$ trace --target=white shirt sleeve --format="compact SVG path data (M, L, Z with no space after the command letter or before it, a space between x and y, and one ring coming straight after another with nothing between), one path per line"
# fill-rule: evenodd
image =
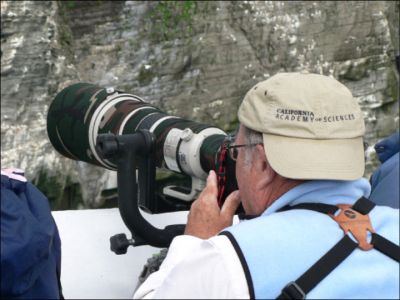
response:
M243 269L239 259L231 243L227 237L222 235L213 237L207 240L203 240L189 235L183 235L175 238L171 244L166 257L159 270L150 275L134 294L134 299L167 298L180 298L184 299L197 298L216 298L239 299L249 299L249 294L248 287Z

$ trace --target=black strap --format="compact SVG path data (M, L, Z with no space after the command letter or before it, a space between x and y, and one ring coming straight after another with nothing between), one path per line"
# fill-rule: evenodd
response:
M378 234L376 233L371 233L371 243L375 249L388 256L395 260L395 261L400 262L400 247ZM374 208L376 204L366 198L362 197L354 204L352 208L362 214L367 214Z
M338 207L334 205L327 204L321 203L303 203L292 206L288 205L283 207L276 212L282 212L294 209L304 209L311 210L326 214L334 214L338 209ZM243 213L239 213L237 217L241 220L249 220L255 218L260 216L258 215L247 215Z
M311 210L326 214L334 214L338 209L338 207L334 205L319 203L303 203L292 206L288 205L278 210L278 212L286 211L294 209L304 209Z
M343 238L301 276L295 281L288 284L277 298L278 299L304 299L309 292L345 259L351 254L354 249L358 247L358 244L351 239L347 234ZM400 260L400 247L376 233L372 233L371 243L375 249L399 262ZM305 203L289 207L285 207L279 211L285 211L291 209L308 209L319 212L333 215L338 208L336 206L319 203ZM362 196L351 208L364 215L369 213L375 206L375 204Z
M372 238L370 243L373 245L375 249L386 255L390 257L398 262L400 262L400 247L383 237L378 234L374 233L372 233Z
M255 299L255 294L253 282L249 268L244 255L238 243L231 232L227 231L223 231L218 235L224 235L229 239L233 246L237 254L243 269L248 286L249 293L250 299Z
M352 209L364 215L368 214L375 206L376 204L364 197L359 198L357 201L352 207Z
M358 244L353 241L349 236L345 235L341 240L322 257L301 276L294 282L289 283L282 291L282 293L276 299L304 299L307 293L308 293L346 258L351 254L353 250L357 248Z

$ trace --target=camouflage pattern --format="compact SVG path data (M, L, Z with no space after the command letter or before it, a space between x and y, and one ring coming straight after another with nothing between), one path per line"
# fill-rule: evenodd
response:
M87 132L88 128L88 123L84 121L89 119L86 112L94 109L100 102L95 100L105 97L106 91L92 85L83 83L78 83L62 90L56 97L50 106L47 118L47 130L49 138L55 149L63 155L72 159L94 163L89 157L87 151L89 147L87 136L82 132ZM94 101L87 101L93 97Z
M170 116L136 96L118 91L103 88L87 83L77 83L64 89L56 96L49 109L47 120L47 129L49 138L55 149L63 155L72 159L83 161L110 169L115 171L115 164L99 157L95 149L95 142L98 134L107 133L121 134L132 133L139 129L150 129L158 120L163 121L155 127L153 132L156 138L156 166L161 167L166 167L163 155L163 148L166 136L172 128L182 129L189 128L196 134L203 130L212 126ZM217 135L212 139L208 139L201 149L201 162L205 172L215 167L215 158L225 135Z

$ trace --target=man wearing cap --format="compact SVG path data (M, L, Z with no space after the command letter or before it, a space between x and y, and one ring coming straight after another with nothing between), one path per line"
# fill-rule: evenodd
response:
M364 166L363 134L365 129L361 110L349 90L333 78L315 74L301 73L280 73L256 85L246 95L238 111L240 127L234 143L229 149L232 159L236 160L236 174L239 190L230 194L220 210L217 201L217 182L215 173L211 171L207 179L207 186L192 205L184 235L175 238L159 271L152 274L135 293L135 298L221 298L238 299L259 298L263 299L280 298L399 298L399 210L374 205L366 199L370 192L369 181L363 178ZM246 219L232 226L233 215L241 201L247 215Z

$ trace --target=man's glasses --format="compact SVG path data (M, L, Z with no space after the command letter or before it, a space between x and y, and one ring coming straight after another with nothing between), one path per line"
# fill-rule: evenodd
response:
M254 146L260 144L258 143L254 143L252 144L248 144L234 145L230 145L227 147L229 151L229 154L232 160L235 161L237 160L238 154L238 148L245 147L249 147Z

